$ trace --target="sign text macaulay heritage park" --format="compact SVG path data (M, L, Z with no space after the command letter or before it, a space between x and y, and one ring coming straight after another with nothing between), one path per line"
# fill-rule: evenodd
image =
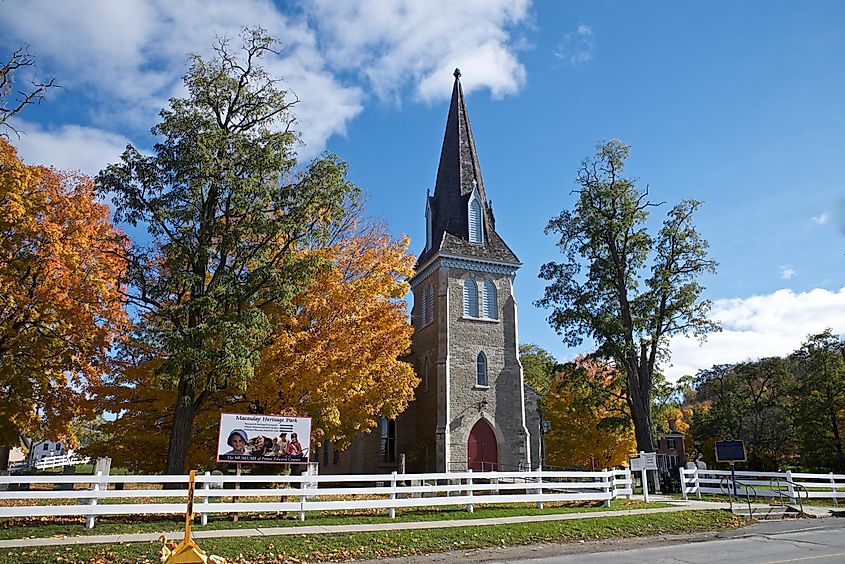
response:
M221 414L220 429L218 441L217 462L280 464L307 463L310 446L311 418L245 414Z

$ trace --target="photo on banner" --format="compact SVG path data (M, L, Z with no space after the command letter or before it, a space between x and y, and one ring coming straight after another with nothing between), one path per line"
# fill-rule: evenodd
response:
M221 416L217 455L217 461L254 464L299 464L308 462L310 448L311 418L247 414L225 414Z

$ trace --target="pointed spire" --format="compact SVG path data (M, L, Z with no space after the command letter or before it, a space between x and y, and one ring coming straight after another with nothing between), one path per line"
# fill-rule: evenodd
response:
M438 210L434 232L438 236L445 230L462 238L468 238L468 225L465 211L467 199L473 190L477 188L483 209L486 209L486 196L468 113L460 80L461 70L456 68L453 74L455 78L434 192L434 196Z
M468 113L460 79L462 75L460 69L456 68L453 74L454 82L433 196L428 197L427 204L431 210L431 246L426 248L419 259L420 265L439 252L460 255L482 257L512 264L520 264L517 258L495 231L491 209L488 203ZM476 192L482 220L481 243L470 241L469 209L472 192Z

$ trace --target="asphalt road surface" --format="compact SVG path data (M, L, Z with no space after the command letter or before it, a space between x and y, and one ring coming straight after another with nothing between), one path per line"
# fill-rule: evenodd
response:
M434 554L401 560L407 562L454 564L482 563L493 564L516 563L527 564L601 563L696 564L729 562L733 564L780 564L791 563L812 564L845 563L845 518L829 518L762 522L740 529L726 532L589 542L560 545L550 544L488 549L483 550Z
M630 563L687 563L691 564L725 562L748 564L805 563L812 564L845 563L845 519L764 522L736 531L720 535L710 541L674 544L654 547L642 547L606 552L573 554L513 560L517 562L536 564L625 562Z

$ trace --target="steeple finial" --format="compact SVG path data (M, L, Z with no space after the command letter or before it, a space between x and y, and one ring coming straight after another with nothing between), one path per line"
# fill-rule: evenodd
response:
M461 77L461 72L459 68L456 68L453 74L457 80L458 79Z

